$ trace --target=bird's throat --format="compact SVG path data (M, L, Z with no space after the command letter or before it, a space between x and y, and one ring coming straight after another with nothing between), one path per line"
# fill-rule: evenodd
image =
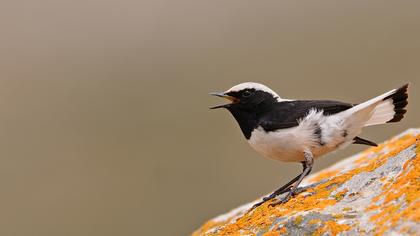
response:
M258 126L258 121L256 113L252 113L238 109L233 108L229 109L228 109L234 117L238 123L246 139L249 140L251 136L252 131Z

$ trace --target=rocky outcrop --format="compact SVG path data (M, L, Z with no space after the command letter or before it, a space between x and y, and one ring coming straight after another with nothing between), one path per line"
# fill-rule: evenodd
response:
M193 233L194 236L201 235L418 235L420 231L420 156L420 129L411 129L384 143L342 161L331 167L310 176L303 182L304 190L286 203L271 208L268 202L249 212L249 208L261 199L259 199L209 221Z

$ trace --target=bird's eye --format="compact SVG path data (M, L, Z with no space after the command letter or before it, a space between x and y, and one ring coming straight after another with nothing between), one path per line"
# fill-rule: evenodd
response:
M242 93L242 97L246 98L251 96L253 94L249 91L245 91Z

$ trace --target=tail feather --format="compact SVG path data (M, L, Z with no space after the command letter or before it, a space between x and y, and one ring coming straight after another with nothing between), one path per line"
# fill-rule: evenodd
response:
M407 112L406 107L408 103L408 89L409 83L397 89L392 91L392 93L385 97L375 108L370 119L366 122L365 126L369 126L374 125L386 123L398 122L403 119L405 113Z
M384 99L384 100L388 99L392 99L394 107L394 112L395 112L394 116L391 120L387 121L388 123L393 122L398 122L403 118L405 113L407 112L406 109L405 109L408 103L408 88L409 84L407 84L402 87L396 90L396 92L392 95L391 95Z
M409 84L407 84L398 89L395 89L360 104L356 105L351 108L337 114L337 115L343 119L343 126L348 133L348 137L356 137L361 131L363 127L368 126L382 124L389 122L397 122L401 120L406 112L407 99L408 97L407 91Z

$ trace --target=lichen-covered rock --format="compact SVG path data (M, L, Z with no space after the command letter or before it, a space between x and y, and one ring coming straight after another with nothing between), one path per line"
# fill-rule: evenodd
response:
M359 154L344 160L329 168L308 177L302 185L308 188L286 203L275 207L270 207L268 202L249 212L252 205L261 200L259 199L209 221L194 233L193 236L202 235L420 235L420 156L420 129L410 129L404 133L378 146L367 150Z

